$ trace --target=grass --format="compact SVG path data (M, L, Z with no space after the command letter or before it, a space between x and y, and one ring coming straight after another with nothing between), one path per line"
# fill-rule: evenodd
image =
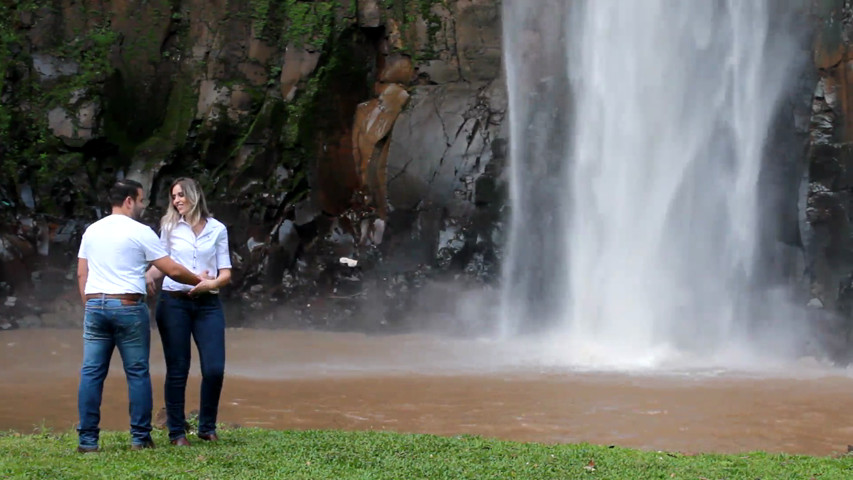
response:
M740 455L689 455L643 451L585 444L555 445L502 441L472 436L447 437L377 432L310 431L276 431L256 429L220 430L221 440L216 444L204 443L191 436L192 446L186 449L169 446L164 431L155 431L156 450L129 451L129 434L114 432L101 433L101 453L79 454L75 452L76 436L74 432L25 435L13 432L0 433L0 478L53 479L458 479L692 479L696 480L739 479L853 479L853 457L834 458L767 454L758 452Z

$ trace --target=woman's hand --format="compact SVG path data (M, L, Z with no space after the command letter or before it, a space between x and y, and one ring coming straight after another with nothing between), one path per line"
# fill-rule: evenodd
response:
M204 279L199 283L192 288L188 293L191 296L203 293L209 292L218 288L218 286L215 279Z

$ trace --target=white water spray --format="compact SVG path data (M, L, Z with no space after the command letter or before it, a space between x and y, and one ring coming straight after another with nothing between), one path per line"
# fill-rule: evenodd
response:
M509 95L512 219L505 273L503 334L510 335L532 324L556 326L549 335L569 362L611 365L656 365L672 359L673 352L715 353L740 340L742 317L750 300L759 235L758 186L764 146L793 54L792 41L771 29L771 18L783 5L769 0L738 1L638 0L536 1L504 0L504 50Z

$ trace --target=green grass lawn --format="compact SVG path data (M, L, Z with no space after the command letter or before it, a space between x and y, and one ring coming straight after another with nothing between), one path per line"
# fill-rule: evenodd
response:
M853 479L853 457L831 458L754 453L738 455L690 455L642 451L585 444L555 445L501 441L472 436L449 437L371 432L315 431L276 431L256 429L230 429L220 431L221 441L213 444L201 442L191 435L192 447L180 448L169 445L164 432L155 430L156 450L129 451L129 433L102 432L100 453L80 454L75 452L76 432L25 435L9 432L0 434L0 478L53 479L385 479L689 479L697 480L738 479Z

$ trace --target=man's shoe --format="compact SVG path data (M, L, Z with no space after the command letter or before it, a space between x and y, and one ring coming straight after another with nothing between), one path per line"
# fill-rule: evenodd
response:
M88 447L78 446L76 451L79 453L95 453L99 452L99 447L95 446L96 447Z
M216 433L212 433L208 434L199 434L197 435L199 439L206 441L219 441L218 437Z
M134 451L152 448L155 448L155 444L154 444L153 440L149 440L145 442L140 444L135 444L131 445L130 449Z
M181 446L185 447L192 446L186 437L180 437L180 438L173 440L170 441L171 444L175 446Z

